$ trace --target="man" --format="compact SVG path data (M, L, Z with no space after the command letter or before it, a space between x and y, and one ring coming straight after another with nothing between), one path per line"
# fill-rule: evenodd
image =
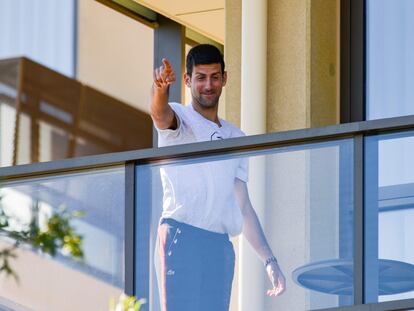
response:
M267 242L255 212L250 201L246 184L248 172L246 159L236 159L162 168L161 175L164 191L163 211L158 232L159 241L156 256L159 256L160 266L158 277L163 310L170 311L204 310L221 311L228 310L234 270L234 251L228 235L236 236L242 231L263 262L272 285L267 294L271 296L279 296L285 289L285 278ZM163 65L154 71L154 77L150 112L159 136L159 146L163 146L244 136L242 131L218 117L218 105L220 96L227 79L223 57L219 50L212 45L202 44L192 48L187 56L184 78L185 84L191 89L192 103L187 106L168 102L169 86L175 82L176 78L173 68L167 59L162 59Z

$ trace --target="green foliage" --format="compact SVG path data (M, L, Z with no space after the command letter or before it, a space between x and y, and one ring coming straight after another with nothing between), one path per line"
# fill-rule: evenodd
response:
M68 254L75 259L82 259L84 255L81 247L82 241L82 236L76 233L76 231L70 223L72 219L77 217L78 213L69 213L64 207L61 210L54 214L48 219L45 231L42 231L39 227L35 219L33 219L30 225L29 233L27 242L31 244L34 247L51 256L55 256L59 250L62 250L64 254Z
M0 274L4 273L9 276L14 277L18 282L18 276L11 266L10 261L17 258L16 249L23 245L27 245L53 257L60 252L77 260L83 260L84 254L82 247L83 241L83 237L77 233L70 221L84 216L84 212L78 211L70 212L64 207L59 208L47 219L45 224L39 224L39 203L37 202L32 206L30 223L24 226L19 230L13 229L12 223L20 223L19 219L13 216L8 215L4 210L2 204L2 198L0 195L0 237L8 238L12 242L10 247L6 247L0 250ZM133 296L128 296L122 293L117 303L113 298L110 302L110 311L139 311L142 305L146 303L145 299L138 299Z
M109 311L138 311L140 310L142 305L146 303L146 299L137 299L136 297L123 294L121 294L117 303L116 304L114 299L111 299L110 304Z
M15 217L6 214L1 204L1 195L0 198L0 236L8 238L12 241L12 246L0 250L0 272L13 277L18 281L18 276L10 265L10 259L17 259L16 250L21 244L30 246L37 250L54 257L60 252L77 260L83 260L84 256L82 248L83 237L77 233L71 222L72 220L84 216L80 211L70 212L64 207L60 208L50 216L42 227L39 223L39 205L37 201L32 207L31 221L21 229L13 229L11 225L11 221L18 222L20 220Z

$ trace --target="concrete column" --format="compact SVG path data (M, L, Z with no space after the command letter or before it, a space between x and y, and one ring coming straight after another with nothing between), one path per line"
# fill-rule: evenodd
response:
M248 135L261 134L266 132L267 70L267 0L242 0L242 32L241 73L241 129ZM252 306L257 310L263 310L263 306L265 294L264 282L266 277L263 265L253 250L248 244L246 239L242 239L240 245L240 265L239 310L251 310ZM266 195L265 186L266 176L265 157L255 157L250 159L249 190L252 202L259 219L263 220Z
M172 64L177 78L175 83L170 87L169 96L169 100L181 103L184 97L182 76L183 76L185 64L184 55L184 27L174 21L160 15L158 18L159 27L154 30L154 69L162 65L162 58L167 57Z
M238 301L239 311L258 310L264 310L265 287L267 276L262 262L253 248L249 244L243 236L239 242L239 286ZM250 198L254 209L258 216L261 224L264 225L264 217L266 197L266 156L257 156L249 158L249 181L248 186Z
M249 0L242 0L242 26L241 85L241 128L249 135L266 133L266 125L267 73L267 0L259 0L255 1Z

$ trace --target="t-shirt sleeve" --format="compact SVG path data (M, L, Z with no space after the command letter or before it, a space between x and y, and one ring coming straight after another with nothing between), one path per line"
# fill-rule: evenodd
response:
M239 161L239 165L237 169L236 176L239 179L244 182L248 182L249 170L249 158L245 157L246 158L241 158Z
M170 106L173 110L177 119L177 128L173 130L173 129L158 129L154 123L154 126L158 133L158 145L159 147L171 145L179 143L180 138L183 136L183 131L185 126L184 124L183 117L183 113L182 109L181 104L177 103L169 103Z
M237 178L244 182L248 182L249 172L249 157L244 157L238 159L239 162L236 173L236 178ZM231 137L241 137L245 136L245 133L239 129L235 127L233 127Z

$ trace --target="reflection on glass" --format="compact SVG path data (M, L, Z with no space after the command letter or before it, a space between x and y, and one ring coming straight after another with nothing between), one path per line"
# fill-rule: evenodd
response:
M87 171L49 177L37 178L1 184L0 189L1 202L4 212L20 221L12 224L15 230L21 225L30 221L33 203L39 205L39 218L50 217L53 211L64 206L70 211L84 211L85 215L81 218L73 220L72 224L84 239L83 247L85 255L85 263L80 263L62 255L52 258L23 247L18 251L18 258L11 263L20 278L19 285L12 279L2 280L2 289L0 295L0 305L7 300L34 310L106 310L110 297L118 297L124 286L124 166L96 171ZM9 242L5 240L0 240L0 249Z
M414 150L414 132L406 132L404 133L373 136L366 139L366 218L366 298L367 302L387 301L399 299L414 298L414 251L412 245L412 240L414 236L414 229L413 225L414 219L414 168L412 164L412 157Z
M152 123L148 114L100 92L27 59L21 59L0 60L0 167L44 161L50 161L74 157L146 148L152 147Z
M414 37L412 34L414 30L414 1L410 0L367 0L367 7L367 118L368 120L414 114L414 89L412 86L414 82L414 56L412 52L414 48Z
M353 304L353 145L352 140L342 140L332 142L311 144L293 147L279 148L264 151L179 161L158 165L139 165L137 169L138 177L145 180L148 187L139 187L137 196L141 198L141 204L150 204L152 213L151 253L154 254L151 276L150 308L155 311L160 310L160 298L155 270L159 269L159 242L156 237L163 204L168 204L165 200L171 197L169 193L163 193L163 185L168 180L161 177L166 171L180 182L179 191L186 194L188 201L182 204L192 203L198 196L206 203L202 206L193 206L194 213L220 201L232 202L232 198L222 197L226 187L216 189L218 185L229 184L234 186L235 180L224 180L219 172L232 170L239 161L249 162L249 176L248 187L251 201L263 227L268 241L276 256L287 280L287 291L279 297L273 298L265 296L270 286L263 264L245 239L236 235L231 238L236 255L236 260L230 306L230 310L301 310L325 308ZM179 243L187 243L181 233L186 226L174 228L174 222L170 220L168 228L172 228L174 236L168 244L171 255L180 249ZM186 284L188 299L197 294L198 283ZM207 256L213 254L217 251L209 246L203 246ZM173 269L166 274L171 277L180 277L179 273ZM228 205L223 207L222 216L232 208ZM215 214L200 222L207 222L219 215ZM223 287L224 277L217 280ZM206 267L207 274L213 267ZM237 220L237 214L231 216Z

